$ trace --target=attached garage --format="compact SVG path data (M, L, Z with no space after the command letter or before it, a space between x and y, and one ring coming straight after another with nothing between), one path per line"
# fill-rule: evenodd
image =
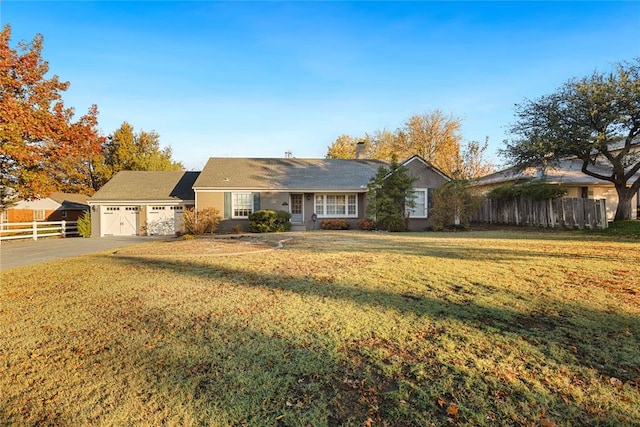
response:
M171 235L180 230L182 216L185 209L195 206L195 198L192 186L200 172L168 171L121 171L115 176L88 200L91 211L92 229L92 236Z
M100 235L104 236L113 235L111 236L137 235L139 230L139 214L140 210L138 206L106 206L101 213L101 231Z

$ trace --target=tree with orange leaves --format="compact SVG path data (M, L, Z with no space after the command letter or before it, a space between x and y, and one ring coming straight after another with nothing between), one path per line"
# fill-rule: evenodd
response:
M10 47L11 28L7 24L0 33L0 184L16 189L20 198L26 199L44 197L54 191L84 192L90 194L97 188L92 161L99 155L103 139L97 131L97 106L93 106L77 121L73 121L74 109L64 106L61 94L69 88L69 82L61 81L57 75L45 79L49 68L48 63L42 59L43 36L38 33L30 43L19 42L16 50Z

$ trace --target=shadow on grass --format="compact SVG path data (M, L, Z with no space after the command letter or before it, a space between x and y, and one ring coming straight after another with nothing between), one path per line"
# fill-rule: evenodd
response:
M596 370L602 375L630 382L640 377L640 365L637 354L640 318L632 315L596 311L577 304L563 303L560 310L552 314L541 312L524 313L504 307L489 307L474 303L473 296L457 301L359 288L337 283L328 283L291 275L252 272L188 260L173 260L139 257L115 256L113 261L126 265L144 266L180 275L221 280L231 285L294 292L300 294L344 301L371 308L391 309L400 312L439 319L460 321L489 335L499 334L535 347L554 366L579 366ZM372 413L372 403L366 399L354 397L359 383L348 379L371 374L371 367L351 366L338 356L320 348L315 349L291 347L291 343L220 319L212 319L204 323L215 329L230 331L231 340L219 337L220 342L204 345L202 340L191 338L188 329L182 334L185 348L194 347L192 359L181 356L173 349L164 349L161 358L171 360L168 366L179 366L165 375L179 378L178 384L189 384L188 393L206 400L207 393L221 393L215 400L234 422L247 423L282 412L280 420L313 417L334 413L328 424L348 423L350 414L356 418ZM557 413L573 414L574 419L595 420L604 425L616 425L619 421L613 413L591 414L578 402L566 401L558 394L548 390L537 401L546 401ZM409 406L399 419L406 419L413 412L416 418L404 425L426 421L420 415L428 412L443 415L435 403L435 397L427 392L428 383L420 383L403 400ZM388 419L399 412L398 403L392 396L398 396L405 385L384 378L384 373L378 372L374 375L380 397L375 403L378 418ZM459 382L481 383L483 378L470 378L453 363L443 368ZM291 400L273 402L269 394L273 387L290 389ZM149 327L167 327L168 321L163 321L164 314L160 312L148 316ZM190 382L185 376L188 371L200 373L198 382ZM284 379L278 380L277 369L286 365L286 372L280 372ZM312 360L324 360L322 373ZM490 412L499 413L498 403L494 402ZM356 384L355 388L344 390L344 384ZM366 359L366 353L356 353L360 360ZM214 363L207 357L198 356L204 351ZM304 366L313 366L313 373ZM621 331L631 331L628 337ZM439 421L446 421L446 413Z
M397 234L358 232L335 233L307 233L300 244L295 245L295 249L330 252L356 250L363 253L377 253L384 252L403 255L466 260L500 262L523 261L533 258L552 258L566 260L586 259L599 260L611 260L610 254L600 255L580 250L581 245L575 245L565 248L565 253L557 250L543 251L528 248L526 234L514 234L513 238L501 235L477 233L470 234L458 233L415 233ZM578 237L569 239L566 234L562 236L541 236L531 237L530 240L548 240L554 244L549 247L556 247L558 241L583 243L587 245L595 241ZM523 242L516 247L512 248L495 247L506 245L495 241L511 241ZM474 246L470 247L464 242L468 239L474 239ZM611 240L611 244L620 245L619 241ZM400 240L400 245L396 239L387 240L391 236ZM603 243L602 239L595 242Z

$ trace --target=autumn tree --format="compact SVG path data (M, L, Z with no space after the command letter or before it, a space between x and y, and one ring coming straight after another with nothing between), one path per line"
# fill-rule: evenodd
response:
M462 138L460 134L461 120L452 116L446 116L441 110L435 110L429 113L410 117L405 123L401 131L405 136L404 153L395 153L401 158L407 158L412 155L417 154L437 167L448 176L452 176L461 167L460 146Z
M13 188L2 185L0 185L0 212L4 211L15 205L18 201L18 196L16 192Z
M488 148L488 136L483 143L476 141L470 141L462 145L461 152L461 163L460 168L456 173L452 174L453 178L465 180L473 180L485 176L494 172L494 166L492 162L484 157Z
M43 37L38 33L30 43L18 42L17 49L10 48L11 28L7 24L0 34L0 183L16 190L21 198L36 198L45 196L54 191L91 191L90 177L80 176L83 170L74 164L74 159L90 159L99 153L101 141L97 129L97 107L93 106L77 121L73 121L74 109L65 107L61 94L69 88L69 82L61 81L57 75L46 78L50 66L42 59Z
M324 158L331 159L352 159L356 157L356 145L359 140L356 138L346 135L340 135L327 149L327 153Z
M120 127L109 136L102 148L103 161L97 171L105 182L118 172L122 170L149 171L160 171L181 170L185 169L182 164L173 160L171 147L160 148L159 135L154 131L148 132L144 131L134 132L134 127L125 121Z
M607 73L594 72L591 76L570 80L552 93L533 100L528 100L516 106L516 122L510 126L510 135L502 154L510 163L522 167L537 165L552 165L568 158L578 159L582 165L582 172L590 176L613 184L617 192L619 201L614 220L630 219L630 201L640 188L640 67L640 57L631 62L622 62L617 64L614 71Z
M404 124L393 132L385 129L377 131L362 138L355 138L344 135L338 138L333 144L328 147L327 158L355 158L355 141L365 141L365 153L369 158L390 161L393 156L401 159L405 159L417 154L437 167L447 175L452 176L459 174L464 167L460 132L461 120L452 116L447 116L439 110L434 110L428 113L412 116L404 122ZM482 146L476 146L478 151Z

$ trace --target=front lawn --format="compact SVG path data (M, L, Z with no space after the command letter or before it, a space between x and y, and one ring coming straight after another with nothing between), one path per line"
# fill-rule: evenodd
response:
M84 425L339 426L520 425L525 426L640 425L640 243L596 235L533 231L399 234L321 231L267 235L249 239L213 239L148 243L115 251L0 272L0 425ZM267 251L286 238L282 248Z

